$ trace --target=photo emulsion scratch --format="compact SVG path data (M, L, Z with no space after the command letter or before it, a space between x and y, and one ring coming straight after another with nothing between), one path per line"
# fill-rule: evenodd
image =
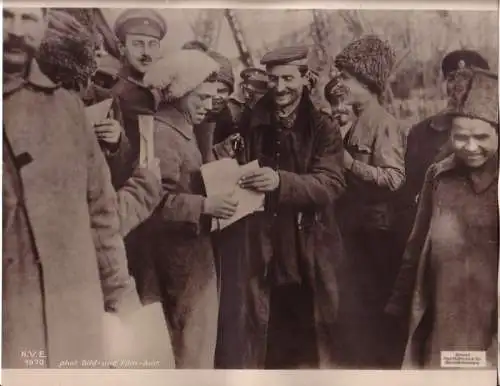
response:
M498 224L498 15L496 11L319 9L312 10L119 8L16 8L9 5L3 8L3 259L2 369L200 369L309 370L495 369L498 361L497 324L499 239Z

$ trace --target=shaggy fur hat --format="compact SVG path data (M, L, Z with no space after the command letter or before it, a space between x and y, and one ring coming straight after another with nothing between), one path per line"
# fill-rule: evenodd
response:
M215 76L219 70L220 66L215 60L205 53L198 50L181 50L175 53L172 53L156 62L146 73L143 81L146 86L159 89L165 92L171 100L179 99L195 89L207 79L213 75Z
M50 10L48 14L48 28L38 51L36 58L41 70L55 83L62 83L63 87L73 88L77 84L86 84L97 68L95 57L96 44L95 44L96 38L91 31L66 12Z
M497 127L499 120L498 81L497 74L479 68L461 69L454 73L447 113L452 116L460 116L484 120Z
M219 81L229 85L231 94L234 90L234 86L235 80L232 65L229 59L222 55L217 52L211 50L207 45L202 42L194 40L186 43L182 46L182 50L196 50L204 52L220 64L220 69L217 75L218 82Z
M386 87L386 83L395 63L395 53L387 42L374 35L368 35L349 44L335 59L335 64L339 71L343 69L351 73L362 82L371 88L378 94L382 94Z

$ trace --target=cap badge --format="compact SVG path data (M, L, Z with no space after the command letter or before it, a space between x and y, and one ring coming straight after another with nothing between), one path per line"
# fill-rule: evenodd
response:
M466 66L466 64L464 60L460 60L458 64L458 68L460 69L464 69Z

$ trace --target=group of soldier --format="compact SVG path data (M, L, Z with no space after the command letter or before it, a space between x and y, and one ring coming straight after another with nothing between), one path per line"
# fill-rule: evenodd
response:
M496 366L498 242L498 77L480 53L466 49L449 53L442 61L442 72L447 84L448 108L407 130L384 107L384 94L396 60L390 44L374 34L347 43L333 61L339 73L322 91L332 111L321 111L309 95L315 84L306 46L281 47L267 52L260 60L261 67L244 69L236 83L231 61L198 41L187 42L177 51L162 55L161 42L168 33L167 23L156 10L132 9L122 12L113 28L121 50L121 70L108 80L96 65L97 33L82 9L4 8L4 178L3 187L4 275L4 367L24 366L21 350L40 350L47 354L46 367L56 367L62 361L101 358L106 332L123 329L145 305L161 304L165 335L158 335L159 345L172 352L174 362L164 367L289 369L320 368L439 368L441 351L486 351L489 365ZM230 219L239 207L233 193L207 196L200 171L203 164L232 157L242 164L258 159L259 167L240 176L239 187L265 194L264 208L222 229L212 232L212 219ZM142 157L141 133L144 116L154 117L154 157ZM84 107L112 98L110 113L102 122L88 122ZM103 303L108 327L102 328Z

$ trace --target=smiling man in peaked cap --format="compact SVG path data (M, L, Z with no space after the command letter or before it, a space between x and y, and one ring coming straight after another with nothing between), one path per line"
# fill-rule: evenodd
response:
M345 185L342 164L342 141L338 127L315 107L310 97L308 87L307 47L281 47L268 53L261 60L269 77L269 91L253 108L246 119L241 119L241 131L245 141L245 162L258 159L260 167L242 176L240 183L242 188L264 193L266 199L264 211L251 215L240 221L240 245L237 257L240 267L234 276L222 274L221 313L241 315L238 319L227 317L219 331L223 345L218 346L224 368L268 368L273 369L326 368L332 366L333 335L330 329L334 324L337 297L333 262L341 253L339 238L327 236L326 231L338 235L331 209L333 202L342 194ZM316 220L322 217L323 225ZM233 307L230 312L224 307ZM230 304L224 302L229 297Z

